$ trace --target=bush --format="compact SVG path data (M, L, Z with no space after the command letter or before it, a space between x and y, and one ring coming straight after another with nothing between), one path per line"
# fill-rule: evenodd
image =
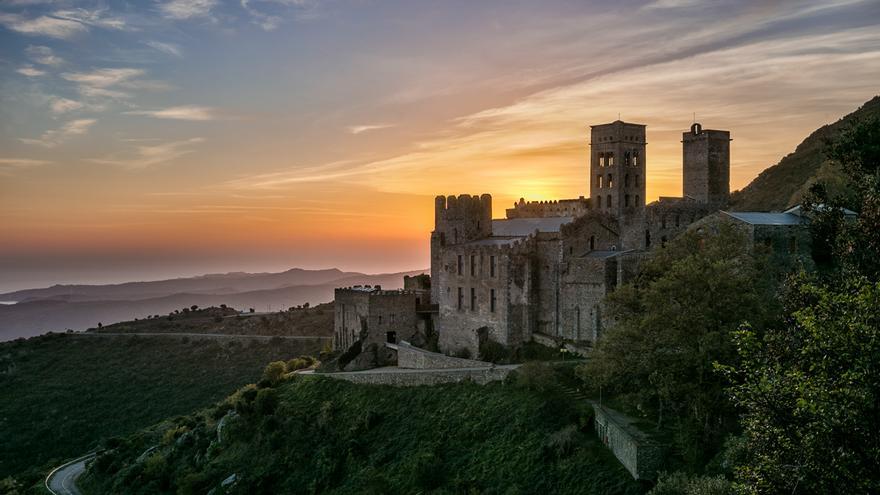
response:
M703 476L689 475L682 472L678 471L670 474L666 473L661 473L656 485L649 493L649 495L734 495L733 484L722 476Z
M266 381L271 386L277 385L282 380L286 370L286 364L282 361L276 361L268 364L264 370L262 377L262 380Z
M577 444L580 439L580 434L576 425L572 424L567 426L560 430L553 433L548 436L544 444L544 449L547 454L554 455L558 458L564 457L570 454L574 451Z
M299 370L308 368L314 365L316 361L313 357L309 356L300 356L300 357L292 359L287 362L286 368L288 372L291 372Z
M551 366L545 363L537 362L530 362L523 365L517 369L516 374L515 383L519 386L528 390L539 392L547 392L557 387L557 381L553 370Z
M508 348L501 344L491 339L483 339L479 345L479 359L484 361L501 364L501 363L510 363L512 354Z
M257 413L263 415L271 415L277 407L279 401L277 390L272 388L260 389L254 401L254 408Z

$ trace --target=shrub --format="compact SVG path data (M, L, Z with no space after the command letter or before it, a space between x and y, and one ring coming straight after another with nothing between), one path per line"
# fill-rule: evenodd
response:
M254 408L257 413L263 415L269 415L273 413L277 407L279 400L277 390L272 388L260 389L254 401Z
M549 391L557 386L557 381L555 375L551 366L545 363L537 362L529 362L518 368L516 372L516 384L525 389L538 392L545 392Z
M512 352L502 344L490 339L482 339L479 345L479 351L478 355L480 360L496 363L507 363L511 361Z
M681 472L674 472L670 474L666 473L661 473L656 485L649 493L649 495L732 495L734 492L732 483L722 476L694 476Z
M145 460L144 465L144 474L150 478L158 478L162 476L167 467L167 461L164 455L160 453L154 453Z
M580 434L576 425L571 424L549 435L545 441L544 448L546 453L560 458L564 457L573 452L580 438Z
M279 383L282 379L286 371L286 364L282 361L276 361L268 364L264 370L262 377L262 379L269 383L270 387Z

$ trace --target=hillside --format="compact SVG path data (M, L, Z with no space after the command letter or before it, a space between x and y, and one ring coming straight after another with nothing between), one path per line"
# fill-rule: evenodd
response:
M836 195L847 195L848 189L841 173L836 166L826 160L823 151L825 141L836 136L854 121L869 117L880 117L880 95L865 103L862 107L832 124L823 126L815 131L799 144L794 152L786 156L777 164L763 171L746 187L731 194L731 211L779 211L799 203L803 195L814 182L821 181L829 185L829 190Z
M222 339L64 334L55 334L0 344L0 479L13 474L30 484L60 461L90 451L101 439L130 433L168 417L188 413L216 402L243 385L256 381L267 362L310 354L315 355L321 350L322 340L308 340L230 338Z
M241 313L229 308L210 307L191 311L183 311L170 315L162 315L158 317L121 322L90 331L94 333L174 333L275 336L303 336L332 337L333 333L334 303L330 302L307 308L300 307L273 313Z
M174 310L193 305L204 307L225 305L242 310L253 308L259 312L275 311L307 303L314 305L333 300L333 292L336 287L358 284L380 285L391 289L402 287L404 275L423 273L422 271L388 274L368 275L339 272L338 277L324 283L313 285L297 285L233 292L228 284L219 284L226 288L213 293L177 293L142 299L122 300L117 297L111 300L88 300L92 297L100 297L113 287L87 286L80 294L71 289L69 294L60 299L53 287L42 292L30 291L1 295L0 299L27 296L27 301L11 305L0 305L0 341L37 335L50 331L81 330L94 327L99 323L106 325L135 318L142 319L152 315L166 315ZM278 282L277 278L260 276L263 282Z
M578 412L569 401L555 391L536 392L517 383L471 384L400 388L360 385L319 377L295 376L274 387L243 389L221 404L188 417L176 418L107 446L111 449L97 459L79 484L93 493L205 493L229 479L228 487L213 493L486 493L577 493L642 494L642 488L591 433L578 429Z

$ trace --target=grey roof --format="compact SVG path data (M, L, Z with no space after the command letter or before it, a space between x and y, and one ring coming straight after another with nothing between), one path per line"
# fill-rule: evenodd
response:
M473 246L498 246L509 245L521 239L520 237L490 237L482 239L465 243L462 245Z
M798 225L805 222L800 216L789 213L746 212L722 212L728 215L747 224L756 225L776 225L780 226L789 225Z
M530 218L498 219L492 220L492 232L493 236L516 236L523 237L534 233L536 230L542 232L559 232L562 225L573 222L574 217L547 217L545 218Z
M799 216L804 216L801 205L797 205L784 211L783 213L793 214ZM846 208L840 208L843 214L848 217L857 216L857 213L853 211ZM821 211L826 209L826 206L823 204L815 205L815 209Z

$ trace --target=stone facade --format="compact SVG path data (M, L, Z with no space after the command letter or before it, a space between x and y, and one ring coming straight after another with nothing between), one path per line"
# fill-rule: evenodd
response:
M730 152L730 135L728 131L702 129L700 124L694 122L689 132L685 132L682 137L683 149L683 171L684 197L688 198L720 208L726 206L729 198Z
M394 350L397 355L397 367L407 369L439 369L460 368L491 367L491 364L487 362L448 356L440 353L430 352L420 348L412 346L408 342L402 341L397 344L385 343L386 347Z
M465 349L475 356L483 339L489 339L510 347L544 337L560 342L587 344L594 343L613 322L606 317L602 302L607 294L636 275L639 261L648 250L660 247L704 216L716 211L726 190L712 186L714 196L663 198L646 206L646 126L619 121L591 127L589 182L591 197L566 200L515 203L504 220L491 220L491 196L437 196L435 206L435 228L431 237L432 300L439 307L435 322L441 350L450 354ZM703 160L697 152L685 151L690 168L705 168L703 176L719 182L728 176L720 168L729 167L729 145L724 149L718 136L730 137L725 131L701 131L683 146L692 151L706 143L708 151Z
M365 346L372 343L396 342L400 339L410 340L422 338L418 334L424 327L417 312L417 299L428 297L425 291L409 290L383 290L377 287L362 286L335 289L334 322L334 336L333 347L337 350L346 350L358 340Z

